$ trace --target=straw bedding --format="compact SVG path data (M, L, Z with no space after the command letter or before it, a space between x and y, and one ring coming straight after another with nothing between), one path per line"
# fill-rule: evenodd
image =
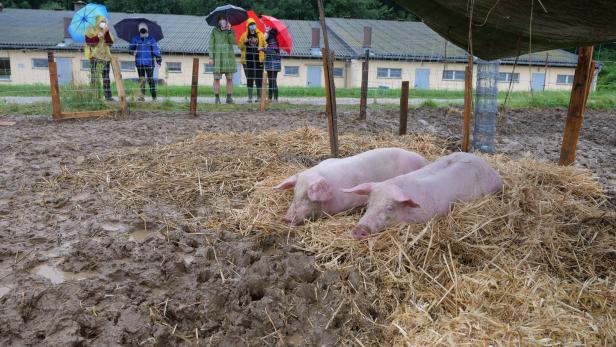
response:
M141 214L150 204L167 204L182 212L171 217L163 215L165 222L184 226L187 231L226 229L257 237L273 233L288 236L307 252L315 255L317 269L338 270L346 274L348 298L343 307L373 323L373 329L382 329L388 341L369 341L362 332L346 337L350 343L369 345L487 345L616 345L616 216L607 206L601 188L588 172L539 162L531 158L515 160L499 155L485 157L504 178L505 185L503 193L468 203L457 203L449 215L421 225L393 227L366 242L353 241L349 232L360 216L359 210L292 229L280 221L291 199L291 193L274 191L271 187L286 177L326 158L328 141L325 133L308 127L293 132L202 134L180 143L147 149L114 152L103 160L89 163L89 169L66 173L67 178L111 192L124 207ZM413 150L433 160L447 152L447 142L428 135L367 137L346 134L340 138L342 155L348 155L377 147L392 146ZM205 206L210 210L207 215L196 213ZM359 299L369 300L370 305L358 304Z

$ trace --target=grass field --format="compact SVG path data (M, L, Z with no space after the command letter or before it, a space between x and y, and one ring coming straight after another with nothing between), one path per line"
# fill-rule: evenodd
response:
M569 103L570 93L560 91L547 91L538 93L524 92L514 92L509 96L506 107L513 108L526 108L530 107L545 108L567 107ZM73 86L63 87L61 91L63 111L75 111L98 110L116 106L111 106L100 99L99 92L93 91L86 88ZM165 86L159 86L158 91L160 97L184 97L185 101L181 102L168 100L155 103L131 103L131 109L179 111L188 110L189 87ZM442 107L450 105L459 105L463 96L462 91L432 90L410 90L410 98L426 99L420 106L427 107ZM38 103L27 105L22 105L0 102L0 115L13 114L48 114L52 111L49 102ZM44 85L0 85L0 97L7 96L49 96L49 88ZM257 106L243 104L247 88L241 87L235 90L234 95L239 104L233 105L217 105L200 103L199 108L202 112L225 111L237 110L242 111L257 109ZM607 89L591 93L587 106L591 109L616 109L616 91ZM400 89L371 89L369 95L369 108L388 109L395 109L399 107L395 104L374 104L373 99L394 98L400 98ZM279 96L290 98L313 97L324 97L324 88L281 88ZM296 105L282 103L270 105L270 109L307 109L322 110L324 106ZM361 90L353 88L338 88L336 95L340 98L359 98ZM128 100L134 100L136 85L130 83L126 85ZM211 87L200 86L199 96L212 96L213 92ZM338 105L339 110L358 109L357 105ZM506 93L502 92L498 95L500 105L504 105Z

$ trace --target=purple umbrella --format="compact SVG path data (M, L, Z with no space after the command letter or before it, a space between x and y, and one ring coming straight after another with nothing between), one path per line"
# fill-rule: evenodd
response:
M150 37L153 37L157 42L164 38L161 26L154 22L145 18L127 18L122 20L114 25L115 30L118 37L130 43L132 39L140 34L139 32L138 25L141 23L146 23L148 27L148 32Z

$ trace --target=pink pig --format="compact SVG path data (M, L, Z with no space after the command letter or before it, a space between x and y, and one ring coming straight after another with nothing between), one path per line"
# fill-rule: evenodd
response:
M397 148L384 148L367 151L351 157L338 159L336 158L328 159L313 167L286 179L274 188L289 190L294 188L294 198L284 220L293 225L299 225L306 219L313 220L326 214L333 215L365 204L368 198L364 196L347 194L343 193L341 189L353 187L364 182L378 182L416 170L428 164L427 160L418 154Z
M460 200L467 201L502 190L502 180L498 173L483 159L469 153L455 153L443 157L436 161L416 171L396 177L380 183L365 183L342 191L361 196L369 196L368 206L366 212L352 232L352 236L357 239L364 239L371 235L379 232L391 225L397 223L424 223L434 217L447 214L455 201Z

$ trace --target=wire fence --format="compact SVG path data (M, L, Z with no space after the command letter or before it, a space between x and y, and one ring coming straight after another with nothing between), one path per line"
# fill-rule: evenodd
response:
M279 103L295 105L325 105L323 62L317 48L311 56L293 56L263 47L245 55L236 47L211 46L209 54L185 53L163 53L159 62L155 56L139 60L127 50L114 49L112 55L117 58L127 100L131 108L140 108L153 100L182 108L188 107L193 77L198 81L198 104L215 104L219 94L221 103L246 104L246 109L254 109L264 90L268 103ZM466 57L442 58L447 53L437 46L427 55L425 48L415 56L412 51L402 56L363 55L347 56L345 52L334 52L335 58L333 72L338 105L359 106L362 81L362 67L367 60L368 109L383 105L398 105L401 93L400 89L402 81L410 81L410 105L463 104ZM86 59L83 50L53 49L54 53L63 108L72 111L101 110L109 107L108 99L117 99L116 78L107 60ZM550 61L549 54L545 54L545 63L505 60L500 63L496 79L499 103L504 103L507 93L514 93L508 102L527 102L533 107L532 100L562 104L569 100L575 66ZM40 49L0 50L0 101L9 104L48 103L50 94L47 50ZM194 76L192 66L194 58L198 59L198 73ZM148 52L151 47L138 47L137 52ZM268 80L263 81L263 71L267 71ZM216 79L220 81L220 90L217 94Z

